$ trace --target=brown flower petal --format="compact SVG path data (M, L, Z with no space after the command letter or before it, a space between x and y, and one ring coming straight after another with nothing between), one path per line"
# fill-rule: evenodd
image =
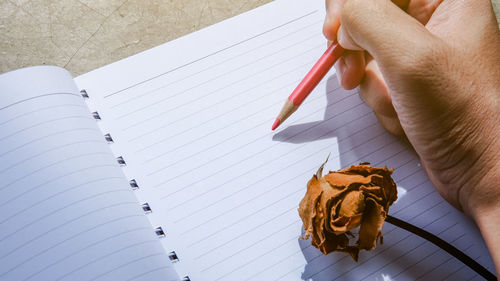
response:
M366 204L367 205L365 214L362 221L359 233L358 247L361 249L370 250L376 248L377 240L379 236L384 223L386 217L386 213L381 205L371 198L368 198Z
M324 163L308 183L306 193L299 205L299 214L303 222L305 231L304 239L312 237L311 241L312 245L318 248L322 253L327 254L333 251L339 251L349 253L353 259L357 260L360 249L372 250L376 247L378 237L382 237L381 230L390 206L397 198L396 186L391 177L392 171L386 168L377 168L366 165L358 165L335 172L330 172L323 177L321 176ZM350 244L349 236L354 237L351 231L360 226L358 240L354 245Z

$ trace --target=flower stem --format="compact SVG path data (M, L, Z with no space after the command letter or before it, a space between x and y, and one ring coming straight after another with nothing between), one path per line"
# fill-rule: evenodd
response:
M456 258L487 280L497 280L496 276L493 274L480 264L452 245L433 234L415 226L392 216L388 215L387 216L385 221L396 226L419 236L425 239L439 247L447 252Z

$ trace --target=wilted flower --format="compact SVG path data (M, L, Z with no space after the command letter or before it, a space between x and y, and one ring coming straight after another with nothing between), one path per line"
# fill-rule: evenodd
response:
M330 172L322 178L323 164L318 171L308 183L306 194L300 203L298 211L304 225L305 231L304 240L312 236L312 245L325 254L335 251L348 252L356 262L361 249L370 250L376 248L378 237L383 244L381 230L390 206L397 198L397 191L395 183L391 177L392 171L386 168L377 168L361 164L334 172ZM359 226L358 241L350 246L349 239L356 236L350 231Z

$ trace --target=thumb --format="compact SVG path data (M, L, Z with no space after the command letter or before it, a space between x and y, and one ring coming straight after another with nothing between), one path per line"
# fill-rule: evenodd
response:
M418 51L428 49L430 42L434 41L435 37L422 24L399 8L396 4L389 0L347 0L341 9L340 18L341 25L337 35L337 38L340 45L347 49L356 50L364 49L368 51L376 60L383 69L384 65L391 66L397 66L403 63L408 63L412 62L404 59L414 60L419 57Z

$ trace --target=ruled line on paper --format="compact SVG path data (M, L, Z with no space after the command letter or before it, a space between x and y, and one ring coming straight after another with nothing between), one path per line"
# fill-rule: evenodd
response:
M143 272L129 279L125 280L126 281L130 281L135 280L139 278L143 278L148 274L156 272L162 270L171 268L168 266L162 266L154 269ZM170 281L178 281L178 279L176 277L175 279L167 280Z
M290 257L295 255L313 246L309 245L303 249L300 249L291 254L290 254L278 261L272 264L260 271L249 277L247 279L251 279L271 268L275 267L276 265L285 261L289 259ZM280 277L280 279L289 274L303 267L304 267L304 265L300 265L300 266L293 269L289 271ZM318 255L308 262L310 263L318 258L322 257L321 253L318 252ZM419 171L417 170L406 176L402 179L401 180L405 179L417 173ZM391 231L384 233L386 237L388 233L392 232L392 230ZM388 225L389 227L393 227L393 229L396 228L391 225ZM399 168L395 168L395 171L396 170L401 167L397 167ZM384 161L382 161L378 163L382 163Z
M215 67L226 63L230 61L241 57L241 56L250 54L250 53L260 49L263 47L266 47L271 44L279 41L289 36L297 33L313 26L321 22L322 21L316 21L312 23L302 27L294 31L260 45L250 50L248 50L212 65L182 78L176 80L167 84L148 91L143 94L139 95L135 95L135 96L131 98L115 104L109 107L110 109L114 109L117 107L139 98L142 98L152 93L165 88L172 85L185 80Z
M416 262L407 266L401 271L391 277L395 278L405 272L412 267L421 262L430 256L443 250L433 244L425 240L422 244L424 243L428 243L434 247L438 248L436 249L424 257L420 259ZM429 270L425 272L420 276L416 278L416 280L436 269L441 265L455 257L450 257L438 265L436 265ZM458 223L453 224L453 225L438 233L437 234L437 235L441 234L446 231L457 225ZM449 242L452 243L456 241L462 237L466 235L464 233L457 238L456 238ZM395 260L401 258L402 256L402 255L395 258ZM369 277L367 275L363 280ZM379 269L385 268L386 265L381 268ZM412 251L410 251L405 254L408 254ZM464 267L463 266L462 264L460 268Z
M0 202L0 207L4 207L4 206L13 202L24 195L33 191L34 190L44 186L49 183L53 182L59 179L72 175L83 172L90 169L95 169L107 167L116 167L116 164L112 165L110 164L104 165L94 165L83 168L64 175L55 177L45 182L41 183L30 189L26 190L20 194L14 197L8 199L1 203Z
M399 260L401 258L406 255L411 255L411 253L422 245L426 243L436 248L432 251L423 257L411 264L410 264L397 274L390 277L395 278L404 272L409 268L414 266L427 258L432 255L440 251L441 249L435 245L422 238L421 238L423 241L415 247L411 249L406 251L400 255L396 257L391 261L388 262L381 267L379 267L375 270L367 274L360 279L361 280L365 280L371 276L375 273L385 268L389 265L393 263L393 261ZM438 233L436 234L438 235L443 233L444 232L457 225L458 223L455 224L451 226L450 226ZM450 241L450 243L452 243L456 241L465 235L466 234L463 234L458 237ZM438 220L444 217L445 216L441 216ZM424 274L422 275L424 275L428 272L424 272ZM431 270L434 269L433 267ZM415 278L418 279L419 277Z
M247 143L232 150L228 152L224 155L219 156L201 165L196 168L200 168L212 161L217 160L225 156L246 146L247 145L252 143L263 138L259 138ZM246 161L262 153L271 149L278 144L273 145L262 150L258 151L247 157L238 162ZM201 180L198 180L183 186L175 191L168 194L162 197L162 199L166 198L190 186L199 182ZM209 176L212 177L223 171L232 165L228 165L223 168L216 171ZM293 136L286 139L287 140L299 134L314 128L320 125L322 125L319 123L315 125L306 130L293 135ZM325 120L327 121L336 117L337 115ZM355 108L360 105L356 105L351 108L350 109L351 110ZM239 135L239 134L231 136L231 139ZM321 136L327 135L332 132L328 132ZM205 150L207 150L212 148L218 144L210 147ZM187 157L197 156L193 154ZM164 184L168 182L163 182L159 184ZM173 166L170 165L164 169ZM181 160L184 161L186 157ZM273 133L271 133L266 135L267 136ZM349 109L344 111L347 112ZM301 121L300 119L296 121ZM273 161L277 159L276 157Z
M232 48L248 41L258 37L275 30L288 25L299 20L314 14L317 13L317 9L313 11L308 13L302 16L296 18L283 24L277 26L256 35L243 40L227 47L218 50L210 54L197 59L193 60L178 67L176 67L156 76L144 80L140 82L109 94L104 96L105 99L141 84L145 83L157 78L185 67L200 61L211 56L215 55L224 51Z
M0 174L4 173L9 170L19 165L35 158L42 155L46 154L50 152L53 152L60 149L65 148L76 145L79 145L87 143L102 143L102 139L97 139L99 140L86 140L78 141L58 146L55 147L41 152L31 156L11 165L3 170L0 171Z
M204 210L207 208L219 203L233 195L237 194L241 191L246 189L259 183L266 179L266 176L259 178L258 180L236 190L230 194L225 197L221 198L214 202L209 205L194 211L176 220L175 223L182 221ZM290 167L295 165L307 158L309 158L323 151L327 146L321 148L309 155L300 159L290 163L282 168L282 170L286 170ZM309 169L307 171L297 175L294 177L279 185L274 186L269 189L274 189L299 177L304 176L308 172L315 169ZM238 178L244 175L238 175L230 179L213 189L205 191L205 194L213 191ZM343 153L331 157L332 160L337 159L361 145L358 145L353 147L349 150ZM251 199L248 199L244 204L248 203L262 195L263 195L270 190L266 190L266 191ZM367 143L383 135L383 132L367 140ZM266 164L271 163L281 158L279 157L273 159ZM207 220L202 223L204 224L212 220ZM185 202L190 200L184 200ZM184 201L182 204L178 204L180 205L184 204ZM202 196L198 195L197 197ZM358 131L361 132L362 130Z
M28 206L17 212L15 214L0 221L0 225L10 220L15 217L24 213L39 205L65 193L86 185L90 184L94 184L100 182L113 179L114 180L119 179L123 179L123 177L103 177L105 178L100 178L82 183L74 186L72 186L67 189L60 192L54 194L46 198Z
M260 212L268 207L277 203L277 201L274 201L273 203L269 205L264 207L258 211L255 212L249 215L250 216ZM255 229L256 227L260 227L260 226L269 222L270 221L267 221L263 223L238 236L242 236L250 231ZM303 187L294 191L290 194L285 197L288 197L301 191L303 191ZM295 206L281 214L271 219L271 220L276 218L282 215L287 212L292 211L290 210L296 209L296 206ZM397 154L392 155L385 159L379 162L383 162L396 156L399 153L395 153ZM208 250L205 254L199 255L198 258L206 254L215 250L217 248L212 248L214 249ZM247 215L247 217L237 220L240 222L249 217ZM226 244L237 238L233 238L233 239L229 241L225 241L224 244ZM411 174L405 177L405 178L410 176L416 173L417 172L412 172ZM402 167L406 164L404 164L399 167L395 169L397 169ZM282 197L281 199L278 199L278 201L282 201ZM232 224L229 227L235 226ZM223 230L227 229L227 227L222 229ZM311 172L312 169L308 171Z
M150 254L134 260L130 261L101 274L89 280L89 281L93 281L101 278L106 275L115 271L121 268L126 267L131 264L135 263L142 260L157 256L162 256L165 254L162 250L162 252Z
M228 259L254 246L262 241L262 239L251 244L244 248L237 251L238 252L233 252L233 254L218 262L200 270L202 272L204 272L225 261L225 259ZM265 239L285 230L290 227L295 225L299 220L296 220L284 227L268 235ZM293 237L293 239L296 239L296 237ZM272 249L275 250L275 248Z
M264 177L243 187L236 190L232 193L225 197L219 199L208 206L209 207L216 204L249 187L259 183L266 178ZM205 195L218 189L224 186L237 178L249 173L248 171L243 174L235 176L214 188L207 190L201 194L200 193L197 197ZM321 152L326 146L321 149L317 151L312 154L297 161L291 163L282 169L285 170L290 167L307 158L309 158ZM193 215L199 211L199 210L191 213L180 218L175 221L177 223ZM306 171L304 173L297 175L285 182L286 183L306 174ZM271 163L279 159L281 157L276 157L267 163ZM331 160L339 158L342 154L332 157ZM382 135L382 133L373 137L374 139ZM202 225L211 220L205 220L200 226ZM350 151L359 146L355 146L348 151ZM255 199L261 195L265 195L262 193L257 196L256 195ZM280 186L283 184L272 187L276 188ZM370 141L373 139L369 139L366 141ZM192 184L196 184L198 181ZM184 200L185 202L190 200ZM248 201L243 204L245 204L250 201ZM182 203L177 206L184 204ZM357 132L361 132L361 130ZM194 197L190 198L193 199ZM170 209L173 210L173 208Z
M265 94L259 96L249 101L221 114L212 117L199 123L193 127L187 128L182 131L177 133L174 137L198 127L199 127L209 122L224 116L227 114L249 106L249 104L255 102L268 95L281 90L285 87L296 85L301 80L297 79L292 81L270 91L266 91ZM163 122L160 126L132 138L128 141L133 142L157 132L161 129L174 124L179 121L198 115L202 112L212 109L210 105L203 109L163 124ZM220 104L238 98L243 94L260 87L270 82L274 82L275 79L293 72L311 63L308 62L290 70L263 82L239 92L231 97L213 105L212 106ZM172 137L171 135L170 137L158 140L157 142L153 143L136 150L136 152L141 152L158 144L162 143ZM168 113L173 113L170 111L164 111L149 118L145 119L145 122ZM258 113L256 111L254 114L245 116L245 118L234 121L233 124L246 119ZM262 109L259 112L263 111L279 103L273 103ZM175 110L177 110L183 106L189 105L189 102L176 107ZM326 82L324 81L317 86L324 84ZM141 123L134 123L138 125L142 124L142 120Z
M43 121L28 127L26 127L9 135L0 138L0 141L2 141L13 136L30 129L37 127L41 125L47 124L53 122L70 119L87 119L90 117L86 115L76 115L74 116L70 116L57 118Z
M253 186L261 182L266 177L263 177L257 181L247 185L229 194L224 197L219 199L211 204L191 213L186 215L183 217L176 220L175 223L182 221L195 214L202 210L205 210L210 207L230 197L251 186ZM204 195L219 188L235 179L236 178L244 176L252 171L248 171L243 174L234 177L219 185L215 188L204 192L182 202L170 208L175 209L179 206L183 205L185 201L189 201L193 199ZM243 206L251 201L256 199L266 194L267 190L250 199L248 199L242 204L237 207L239 208ZM359 145L351 148L350 150L343 152L337 156L330 158L335 159L351 151L355 148L361 146ZM213 218L206 220L200 225L196 226L198 227L207 223L225 214L222 213L217 216ZM385 159L387 160L406 151L402 150ZM283 168L283 170L287 170L287 168L305 159L301 159ZM356 132L350 135L355 136L359 132L365 130L368 126L366 128L362 128ZM368 142L384 133L381 133L371 138L366 140ZM402 166L412 161L413 159L408 160L408 161L401 165ZM304 173L295 177L287 182L288 182L300 176L306 174ZM278 158L274 158L271 162L267 162L267 164L272 162ZM232 211L237 208L233 208L227 211ZM188 229L184 234L189 231L193 229ZM342 141L339 138L339 145ZM348 164L350 165L345 165L346 167L353 164ZM278 187L276 186L270 189ZM323 149L317 150L319 151Z
M240 234L236 237L235 237L228 241L224 241L222 245L225 245L239 238L260 227L264 225L269 223L279 217L291 211L296 209L295 204L292 208L288 209L282 213L281 213L258 225L253 227L245 232ZM238 220L240 222L244 221L247 218L261 212L262 211L284 199L285 198L280 198L267 206L265 206L259 210L245 217ZM216 250L220 245L206 251L194 258L198 259ZM299 192L303 191L303 187L292 192L284 197L286 198ZM234 227L234 224L231 224L227 227L219 229L216 233L223 231L230 227ZM385 160L381 161L382 162L394 157L397 153L389 157ZM211 236L215 234L211 234Z
M431 268L427 269L427 271L426 271L417 277L416 278L417 280L427 275L433 271L437 269L443 264L448 261L454 257L448 257L447 259ZM394 278L395 278L401 274L401 273L406 272L408 268L412 267L424 260L427 256L424 258L423 258L416 263L413 264L406 268L401 272L394 276ZM456 238L451 241L450 244L456 241L465 236L465 233L463 233L463 234ZM439 253L442 251L438 246L437 249L431 254ZM464 249L465 252L468 248L468 247ZM450 255L447 252L448 256Z
M257 225L234 237L227 241L224 241L224 243L216 246L202 253L195 257L193 258L197 260L207 255L221 247L232 242L253 231L269 223L270 223L286 214L296 210L297 206L292 206L294 207L289 208L283 212L270 218L267 220ZM295 220L292 224L299 222L299 220ZM292 194L299 192L297 191ZM281 231L282 229L278 230ZM244 250L239 251L240 252ZM269 235L270 236L273 234Z
M417 203L418 203L418 201L422 200L428 197L429 196L433 195L436 192L432 190L430 190L422 197L418 199L420 200L415 201L404 206L404 208L400 209L403 210L405 208L411 207L413 205ZM420 184L425 184L423 183L431 182L427 179L424 179ZM406 191L409 192L419 185L416 185L411 188ZM401 210L397 208L396 213L400 211ZM395 207L397 207L396 205Z
M410 234L407 234L395 242L390 246L381 250L376 254L365 261L356 265L357 266L355 267L360 266L370 260L376 256L377 256L388 250L390 248L395 246L410 236ZM315 276L322 272L323 272L339 262L349 257L347 256L345 256L341 258L334 263L330 265L329 265L321 270L310 276L311 277ZM393 233L397 228L395 227L386 233L385 237L389 237L389 234ZM334 279L332 280L338 279L338 277ZM280 280L282 278L281 276Z
M268 208L291 196L292 196L299 192L304 190L302 187L291 192L284 197L278 198L270 204L263 206L256 211L249 214L242 218L240 218L234 223L229 224L229 226L219 228L216 232L211 233L211 234L200 239L187 246L191 248L195 245L208 239L213 236L226 230L231 227L234 227L250 217L262 212ZM246 201L245 203L236 207L230 209L213 218L206 220L201 224L194 227L190 228L191 231L215 219L225 215L243 206L248 203ZM282 184L283 185L299 177L308 173L312 173L315 169L315 168L308 170L301 174L293 178ZM247 201L250 201L254 200L265 194L269 191L267 190L253 198ZM408 177L413 175L419 171L414 171L409 175L404 177L402 180L406 179ZM382 161L390 160L393 156L391 156L386 159ZM394 169L396 170L402 167L407 164L404 164L399 167ZM181 235L185 235L188 231L181 233ZM285 212L281 214L280 215L284 214Z
M411 172L408 176L407 174L404 178L400 179L403 180L419 172L417 171L419 170ZM387 160L390 159L398 154L399 153L396 153L388 158L381 161L376 164L378 164L382 163ZM406 163L402 165L394 169L396 170L403 167ZM299 268L297 268L293 270L289 272L289 273L298 269ZM295 254L301 251L300 249L299 251L295 252ZM262 271L258 273L265 272L263 271ZM387 235L389 232L385 234ZM320 254L318 257L321 256ZM303 265L299 266L302 267ZM288 274L287 272L285 275ZM295 237L294 237L295 239L297 238ZM416 186L419 184L415 185ZM307 246L310 247L312 246ZM246 265L249 263L245 264ZM256 275L259 273L255 274Z
M225 76L243 68L251 65L259 61L279 53L286 49L294 47L297 43L294 45L290 45L269 55L263 57L249 63L243 65L231 70L218 75L174 94L170 95L146 105L138 108L134 108L132 111L124 112L123 111L121 115L114 117L118 120L131 115L142 111L152 106L164 103L170 99L190 91L208 83L212 82L217 79ZM241 82L249 79L263 72L284 64L285 64L290 60L300 56L309 52L317 50L322 44L318 44L295 56L290 57L272 65L262 70L259 70L250 74L245 75L244 77L234 81L220 88L218 88L208 93L204 94L202 98L208 98L212 95L231 86ZM185 105L189 105L191 102L199 100L199 98L195 98L187 101L181 106ZM298 43L299 44L318 36L314 34L315 35L310 36Z
M121 232L118 234L114 234L85 246L76 251L69 254L46 266L40 270L32 274L23 280L24 281L29 280L41 273L47 270L61 262L97 245L101 244L112 239L116 239L121 236L138 231L145 230L151 231L149 227L141 227ZM127 249L131 247L136 246L136 244L141 244L150 243L156 240L142 241L139 243L133 244L123 248L116 250L109 254L98 259L93 260L83 265L76 269L71 271L55 280L59 280L81 269L106 257ZM51 248L49 248L44 251L40 252L33 256L29 259L18 265L20 266L33 259L63 243L67 241L64 241ZM125 217L122 219L129 218L131 217ZM122 220L118 219L114 221Z
M269 189L274 189L285 184L294 180L302 176L304 176L308 173L314 172L315 168L302 172L304 173L299 174L280 184L273 187ZM284 168L283 170L285 170L291 166L292 166L302 161L307 158L309 158L323 151L324 148L323 148L310 155L292 163L285 167ZM239 191L244 190L249 187L261 182L261 180L258 180L258 181L248 185L240 189L236 192L233 194L237 194ZM182 218L177 220L176 223L180 222L180 221L184 220L198 212L194 212ZM201 224L196 227L198 227L207 223L213 219L210 219L205 221ZM340 154L339 156L331 157L332 160L335 159L339 158ZM194 229L190 228L183 233L185 233ZM254 199L258 198L258 196L253 199L246 200L249 202ZM374 139L384 134L378 134L380 135L374 137L373 139ZM384 147L391 145L390 144L390 143L385 145ZM258 195L265 195L265 193L262 193ZM267 192L270 190L266 190ZM206 209L207 207L203 208ZM372 140L367 140L370 141ZM353 149L349 150L350 151ZM202 210L204 209L199 209Z
M94 128L88 128L85 127L81 128L77 128L66 130L60 131L43 136L35 139L18 146L8 151L4 152L0 154L0 158L19 149L26 146L34 143L41 140L58 135L67 133L71 132L82 131L86 130L87 131L92 131L101 133L98 129Z
M99 258L91 261L81 266L76 269L69 272L62 276L53 281L63 280L62 279L86 267L103 259L111 256L121 252L138 246L142 246L146 244L153 243L157 243L157 239L151 239L153 240L149 240L137 242L126 246L126 247L121 248ZM87 248L82 249L82 251L88 248L109 240L116 238L116 236L120 236L120 234L109 237L91 245L87 246ZM146 230L150 231L152 229L148 228L139 228L135 230L134 231L141 230ZM132 231L128 231L127 233L131 233ZM28 279L22 280L24 281L30 279L29 277ZM150 256L154 256L152 255L148 255L148 257Z
M345 259L349 257L351 257L347 255L345 255L340 258L334 263L329 265L321 271L315 273L318 274L332 266ZM303 264L287 272L276 279L277 280L279 280L291 273L305 266ZM310 264L315 260L324 256L322 253L318 251L316 256L310 260L309 260L308 264ZM297 251L291 255L289 256L292 256L308 249L314 247L311 245L309 245L303 249L301 249ZM386 237L390 235L389 234L393 232L393 231L398 228L390 226L393 227L383 235ZM277 264L282 262L286 259L283 259L276 263ZM265 271L261 271L256 274L253 275L255 276ZM403 240L403 239L400 240L396 242L397 243ZM297 239L297 237L294 238Z
M351 256L343 255L345 256L340 257L337 261L332 264L329 265L321 270L316 272L316 275L322 272L330 267L347 258ZM304 267L306 265L302 264L301 265L287 272L276 279L277 280L279 280L283 278L291 273ZM318 251L316 256L309 260L307 264L311 264L316 260L324 256L321 252ZM391 229L384 233L384 237L389 237L392 232L398 228L391 225L388 226L392 228ZM310 245L309 245L308 246L302 249L300 249L290 256L294 256L293 255L304 251L314 246ZM254 275L255 276L265 271L261 271ZM285 261L285 259L281 259L278 263ZM403 240L403 239L399 240L395 242L397 243Z
M193 139L191 142L185 143L169 150L156 155L152 158L147 159L142 163L144 164L150 161L152 161L185 146L185 145L190 144L208 136L212 135L224 129L237 124L247 119L273 107L283 102L281 101L267 106L263 108L258 111L232 122L224 128L220 128L212 131L201 136L197 139ZM229 138L227 138L222 142L217 143L203 150L210 149L219 145L251 130L259 127L271 122L273 119L268 119L263 122L259 123L251 128L247 128L241 131L237 134L233 135ZM258 140L263 139L275 133L273 132L269 132L263 136L259 136L258 138L246 143L246 144L251 143ZM324 109L320 109L308 115L298 119L292 124L294 124L307 118ZM172 163L171 165L162 167L148 174L151 175L169 167L173 165ZM336 102L344 101L352 96L346 96L337 101L332 101L330 105ZM311 98L307 103L323 98L322 96ZM199 153L193 153L189 156L184 158L182 161L192 156L195 156ZM329 92L330 93L335 91L339 89L338 88ZM244 145L237 148L238 149L245 146ZM351 107L354 108L355 106Z
M111 205L90 211L70 220L56 226L50 229L43 233L38 234L37 236L30 240L18 246L6 253L0 256L0 260L2 260L9 256L20 249L38 240L43 237L49 233L54 231L60 228L76 221L89 215L97 213L107 209L109 209L120 206L129 205L133 205L131 204L137 205L137 200L132 202L123 202ZM76 237L79 235L96 228L94 227L78 234L71 236L69 239ZM108 222L97 225L100 226L110 223ZM141 216L139 215L131 215L134 216ZM6 274L5 273L2 275L0 277ZM4 239L0 240L3 241Z
M189 201L193 199L207 194L208 193L218 189L224 186L233 180L239 177L245 176L253 171L250 169L244 173L233 177L218 185L212 189L205 191L183 201ZM342 128L352 123L372 114L371 112L367 112L358 119L352 120L335 129ZM375 124L373 123L365 127L363 127L356 131L352 133L352 137L353 136L362 131L372 126L369 126ZM266 162L265 166L281 158L280 157L276 157L271 160ZM183 202L174 205L169 209L173 210L185 203ZM296 147L298 149L305 146L307 144L303 144ZM338 138L339 143L347 138ZM283 167L284 170L289 167L293 165L293 163L287 166ZM259 183L261 180L252 183L249 186ZM224 199L225 198L219 198L214 204ZM242 162L248 160L248 156L247 158L242 159ZM241 190L245 188L241 188L233 193L233 194ZM324 134L325 135L331 133L330 131ZM318 125L314 125L310 129L315 127ZM176 222L180 221L182 219L178 219ZM194 184L198 183L198 181L193 183ZM306 130L301 132L302 133L308 130ZM320 136L321 137L324 135Z
M405 234L402 239L398 240L397 242L392 244L386 248L385 247L382 249L377 253L366 260L356 265L356 267L357 267L361 266L369 261L385 252L389 249L390 249L397 246L396 245L403 241L407 238L411 236L413 234L405 232ZM438 221L444 217L440 217L428 223L424 226L424 228ZM338 276L334 279L332 280L337 280L343 276L344 276L350 272L350 270L346 270L345 272ZM314 273L311 277L315 276L320 273L334 265L335 264L332 264L322 270L322 271ZM407 221L411 222L414 219L424 214L425 212L418 214ZM398 229L400 229L396 227L392 230ZM457 223L451 226L451 227L455 226ZM427 242L425 240L422 244Z
M266 91L266 93L255 98L228 111L210 118L200 123L195 127L200 127L200 126L223 116L227 114L242 108L247 107L250 103L258 101L269 94L283 90L283 88L295 85L299 83L300 79L296 79L291 82L288 82L281 86L270 91ZM263 86L270 82L274 82L278 78L294 72L308 65L313 61L311 61L294 68L289 71L283 72L279 75L264 81L255 86L250 87L231 96L231 97L213 105L212 106L220 104L238 98L245 93ZM208 106L203 109L186 115L166 123L162 123L160 126L132 138L128 141L133 142L145 137L153 133L157 133L159 129L162 129L185 119L200 114L200 113L211 109L211 106ZM164 115L167 113L171 114L171 111L167 110L148 118L124 128L124 131L130 128L130 127L139 125L145 122ZM167 138L163 138L154 143L136 150L136 152L140 152L169 139ZM200 101L200 99L194 99L194 100L184 103L178 106L176 106L174 110L178 110L184 106L189 106L192 101ZM191 127L176 134L178 135L188 131L194 127ZM278 103L273 103L267 107L260 110L262 111ZM317 85L319 86L326 82L324 81ZM206 98L205 94L202 98ZM212 92L207 94L211 94Z
M410 249L409 249L399 256L396 259L400 258L407 254L409 254L416 249L420 247L426 243L426 241L423 241L418 244ZM425 258L437 252L437 249L426 255ZM389 262L382 266L382 268L384 268L388 265L392 263L392 261ZM360 280L363 280L367 278L367 276L365 276ZM335 280L345 275L342 275L333 280ZM370 276L370 274L367 275Z
M442 262L437 265L430 271L419 277L419 279L432 273L439 269L445 264L452 260L453 259L455 258L453 257L449 257ZM395 276L399 276L399 272L398 274Z
M250 280L260 274L268 270L269 269L273 268L277 265L285 261L289 260L289 258L313 246L311 244L303 249L300 249L294 252L271 264L259 271L248 277L247 280ZM296 268L296 269L290 271L285 274L286 275L304 266L305 265L301 265L301 266ZM237 268L238 269L239 269L245 266L254 261L254 260L246 264ZM225 275L221 277L222 278L228 275L228 274ZM294 240L298 238L294 237ZM230 272L231 273L236 271L237 270Z
M67 109L71 107L77 107L82 108L87 110L88 108L84 105L66 104L62 104L60 105L50 106L46 107L38 108L35 110L23 113L15 116L0 123L0 127L8 123L23 117L28 116L34 113L39 113L47 110L51 110L57 108L62 108Z
M199 165L192 169L197 169L202 167L210 163L215 160L219 159L228 155L250 144L259 140L267 138L273 134L275 134L271 132L264 135L265 136L260 136L227 152L209 161L204 162L203 164ZM244 130L239 133L230 137L232 138L227 138L222 142L217 143L205 149L207 150L220 145L225 142L233 138L242 134L246 133L248 130ZM326 109L322 108L313 112L302 118L296 120L296 122L301 121L312 115ZM148 174L150 176L159 172L175 164L170 164L170 165L162 167ZM253 129L271 122L273 119L269 119L264 122L262 122L257 125L250 128L249 130ZM167 183L176 178L174 177L167 180L158 183L153 187L157 187ZM263 150L256 152L257 155L272 148L278 144L274 144L274 145L267 147ZM197 155L199 152L191 154L189 157L184 158L180 161L184 161L189 158ZM352 98L352 96L347 96L336 102L339 102L349 98ZM189 173L191 171L187 171L177 176ZM350 108L352 109L358 105L356 105ZM179 160L176 164L180 162ZM316 97L315 99L320 98ZM218 171L222 171L222 169Z
M268 238L272 236L272 235L273 234L269 235L265 238L251 245L255 245L257 243L261 242L263 240ZM215 251L218 247L214 248L209 251ZM225 243L221 245L219 245L219 247L222 246L228 245ZM368 155L376 152L378 151L372 151L374 152L370 152ZM201 271L205 271L209 269L204 269ZM296 208L295 204L293 208ZM283 228L281 229L280 230L280 231L284 229ZM228 258L224 258L224 260L226 259ZM276 234L278 232L277 230ZM241 238L241 236L238 237ZM296 222L298 222L297 220Z
M376 254L365 261L361 263L356 264L356 267L366 263L366 261L370 260L376 256L377 256L386 251L390 248L395 246L410 236L410 234L407 234L395 242L390 246L386 248L382 249ZM319 274L332 267L332 266L345 259L349 257L347 256L345 256L341 258L334 263L326 267L319 271L317 271L312 275L309 277L311 278ZM393 231L398 228L393 228L395 229L390 230L385 236L389 237L389 234L393 232ZM332 280L339 279L337 278L336 278ZM281 276L280 280L282 278Z
M460 267L457 268L457 269L450 273L446 276L441 279L442 280L448 280L448 278L449 278L455 274L459 271L463 270L464 268L464 266ZM456 281L456 279L451 279L454 281Z
M12 181L4 185L0 189L0 191L4 190L9 187L13 185L13 184L30 176L44 170L63 163L68 161L91 156L100 155L109 155L109 151L104 151L102 152L97 152L81 154L70 157L60 160L59 160L48 165L42 167L23 175Z
M230 274L235 272L245 266L261 258L261 257L273 252L277 249L293 241L297 240L297 237L292 237L292 238L280 244L275 248L264 252L259 256L256 257L246 262L246 263L235 268L231 271L223 275L218 277L218 279L222 279ZM251 279L251 277L250 277L246 280Z
M0 108L0 111L16 105L27 101L36 99L49 96L62 95L67 95L76 96L80 98L82 97L78 94L72 93L66 93L60 92L62 93L52 93L44 94L32 97L18 101Z
M100 196L107 195L112 193L123 192L128 192L128 190L121 188L117 189L116 189L103 192L95 194L82 198L78 200L62 206L55 211L51 211L49 214L45 214L36 218L33 219L29 222L20 227L8 234L0 238L0 242L2 242L11 237L23 229L28 227L40 221L41 220L48 218L53 215L55 215L66 210L66 209L71 207L77 204L91 200L96 198Z

